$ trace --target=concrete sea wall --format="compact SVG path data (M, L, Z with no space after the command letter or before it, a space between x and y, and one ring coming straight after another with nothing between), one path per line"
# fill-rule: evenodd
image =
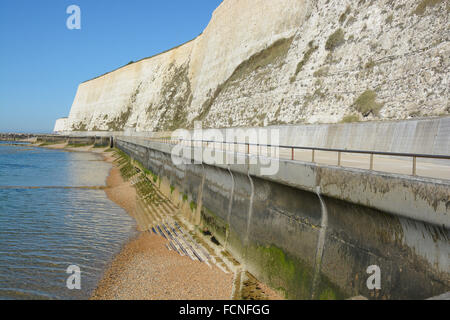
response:
M112 138L109 136L75 136L53 135L32 135L36 139L36 143L55 144L66 144L69 146L81 146L92 145L95 147L105 147L112 146Z
M223 129L204 130L204 139L218 140L216 132L220 132L222 136L226 138L231 130L246 132L253 129L257 132L262 131L279 130L279 145L336 149L359 150L399 153L409 153L443 155L450 155L450 116L440 118L391 121L378 121L354 123L336 124L290 125L246 128L242 127ZM243 134L237 137L237 141L244 142L258 143L259 134L255 135L247 135ZM190 131L192 137L194 132Z
M295 125L288 125L261 127L241 127L218 129L204 129L203 134L203 139L217 140L220 138L226 140L231 130L247 133L249 129L255 130L258 136L260 131L277 129L279 133L279 139L276 143L281 145L337 149L360 150L401 153L411 153L441 155L450 155L450 117L437 118L404 120L394 121L379 121L355 123L335 124ZM155 138L177 136L175 132L137 132L133 130L128 130L124 132L119 131L113 132L98 131L84 132L64 132L73 136L102 136L106 137L113 136L127 136L147 138ZM256 143L255 136L243 134L236 137L236 141ZM194 136L194 130L188 130L190 137ZM222 137L216 136L218 131Z
M373 173L368 171L288 161L281 161L278 174L270 178L258 175L257 165L249 165L248 156L241 154L246 160L245 165L174 164L171 157L172 146L133 137L117 137L116 146L141 163L159 177L162 188L171 199L180 204L180 213L202 228L209 230L248 270L291 299L336 299L362 295L375 299L424 299L444 293L450 289L449 258L450 246L448 181ZM381 290L369 290L366 283L369 276L367 268L373 265L379 266L381 271Z

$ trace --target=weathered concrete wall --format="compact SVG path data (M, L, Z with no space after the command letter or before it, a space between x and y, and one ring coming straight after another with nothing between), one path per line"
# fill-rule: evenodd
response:
M15 141L20 140L33 138L35 136L31 134L12 133L0 133L0 141Z
M450 26L448 16L450 7L447 1L405 0L355 1L343 0L225 0L215 11L209 24L202 34L192 41L159 55L136 62L79 85L66 128L77 131L121 131L131 128L141 131L164 131L182 127L193 127L193 120L202 120L207 127L257 126L308 123L333 123L347 121L386 120L448 115L450 111L449 100L449 69L450 64L448 30Z
M111 145L112 140L110 136L92 136L94 135L86 136L77 136L55 135L32 135L33 138L35 138L37 143L54 143L63 144L67 143L70 146L92 145L96 147L106 147Z
M361 294L375 299L419 299L431 297L448 291L450 287L449 258L450 253L449 184L439 180L411 178L404 176L376 174L365 171L287 161L281 161L279 174L272 177L260 177L256 165L214 166L203 164L174 165L171 158L172 146L151 142L137 138L118 138L115 145L139 161L177 190L180 203L193 201L201 206L192 211L192 216L199 214L200 224L211 231L218 240L229 249L247 269L290 298L307 299L326 299L343 298ZM366 271L371 264L381 267L382 289L377 291L367 290L366 281L369 276Z
M213 131L220 131L223 137L229 136L228 132L232 130L242 130L246 133L250 128L257 131L278 130L279 134L279 140L276 144L291 146L357 150L365 150L385 152L445 155L450 154L450 116L441 118L395 121L379 121L355 123L302 125L290 125L248 128L239 128L204 130L204 137L214 137ZM246 139L252 143L257 143L262 141L255 140L255 136L247 135L242 135L236 139L240 142L248 142L239 139ZM192 137L193 131L190 131Z
M352 150L365 150L385 152L410 153L444 155L450 154L450 116L441 118L393 121L381 121L354 123L334 124L298 125L288 125L250 128L242 127L223 129L205 129L203 139L220 140L213 132L220 132L225 142L230 130L246 132L250 129L255 129L258 137L259 131L266 130L270 134L270 130L279 130L279 140L275 144L294 146ZM73 136L124 136L148 138L172 137L172 132L137 132L133 130L126 131L106 132L102 131L80 132L64 132ZM254 139L253 135L243 135L237 137L237 142L249 142L254 143L261 142ZM189 130L192 138L194 131Z

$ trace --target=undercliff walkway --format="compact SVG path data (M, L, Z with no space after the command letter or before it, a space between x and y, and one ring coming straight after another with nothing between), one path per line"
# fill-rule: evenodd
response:
M193 140L161 138L145 138L145 140L175 145L182 144L186 146L197 147L221 151L241 153L253 156L262 156L279 158L284 160L301 161L334 166L364 169L383 172L450 180L450 155L419 154L417 153L402 153L374 151L306 147L298 146L275 145L252 143L234 142L207 140Z

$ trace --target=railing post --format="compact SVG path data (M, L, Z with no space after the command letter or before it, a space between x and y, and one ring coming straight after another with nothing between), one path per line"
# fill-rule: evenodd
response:
M291 148L291 160L294 160L294 148Z
M312 149L312 161L314 164L315 160L315 149Z
M413 176L416 176L417 174L417 157L413 157L413 165L412 172Z
M339 150L338 155L338 166L341 166L342 154Z
M370 170L373 170L374 166L374 154L372 154L374 153L370 154Z

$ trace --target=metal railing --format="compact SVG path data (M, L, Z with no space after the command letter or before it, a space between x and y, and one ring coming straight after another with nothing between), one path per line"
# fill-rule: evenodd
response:
M417 158L430 159L450 160L450 155L419 154L413 153L402 153L378 151L358 150L314 147L291 146L283 145L262 144L258 143L218 141L212 140L184 139L178 138L145 138L148 140L174 145L182 143L185 145L193 147L198 145L199 142L201 147L209 147L210 144L220 144L223 150L228 150L223 147L227 145L245 145L245 153L251 155L253 154L257 156L260 155L260 147L271 148L276 148L290 150L291 155L290 160L295 161L295 150L307 150L311 151L311 162L316 163L316 151L335 152L338 154L337 166L342 166L342 153L351 154L364 154L370 156L369 170L374 170L374 155L408 158L412 158L412 175L417 177ZM250 147L257 147L257 153L250 153Z

